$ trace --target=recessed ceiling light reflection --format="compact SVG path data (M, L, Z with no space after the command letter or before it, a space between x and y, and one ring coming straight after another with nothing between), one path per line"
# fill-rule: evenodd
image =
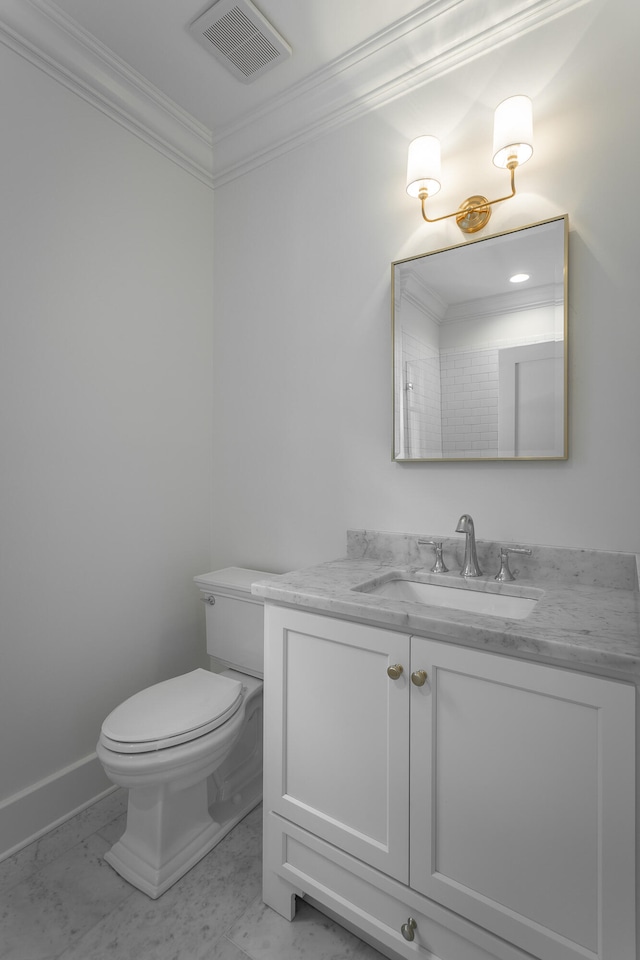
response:
M520 283L525 281L529 279L530 275L524 273L520 273L514 275L510 277L510 282L515 283Z

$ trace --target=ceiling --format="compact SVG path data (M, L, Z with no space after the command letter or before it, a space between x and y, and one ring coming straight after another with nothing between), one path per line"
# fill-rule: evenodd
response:
M314 74L330 67L340 69L339 61L348 55L353 59L360 47L416 11L434 5L423 0L255 0L254 4L293 48L291 57L251 83L245 84L234 78L214 57L201 47L189 32L189 25L214 4L198 0L47 0L59 9L192 116L215 134L245 115L253 115L270 100L280 97Z
M408 93L421 95L423 87L482 56L489 56L512 41L592 0L271 0L254 0L254 5L292 49L292 55L248 84L237 79L190 33L189 26L215 4L199 0L0 0L0 38L136 133L208 185L217 187L246 175L270 161L387 104L394 103L394 122L404 141L425 132L423 110L415 111ZM450 101L430 102L430 114L437 129L459 122L476 98L484 110L493 109L500 98L514 93L510 76L500 74L496 57L481 90L475 84L464 91L453 121ZM524 93L540 82L536 62L524 69Z
M470 242L463 246L416 257L400 262L396 267L396 283L426 292L438 301L443 312L449 311L448 319L458 319L456 308L470 304L474 305L474 315L478 313L476 305L486 299L500 297L506 301L517 303L520 309L524 304L537 303L542 296L541 291L561 292L565 276L565 222L562 217L545 223ZM529 279L514 287L510 282L510 277L525 272Z

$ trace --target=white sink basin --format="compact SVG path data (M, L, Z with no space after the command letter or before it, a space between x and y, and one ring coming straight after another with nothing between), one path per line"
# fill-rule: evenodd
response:
M535 607L538 598L499 592L484 592L470 587L439 584L412 580L398 577L371 584L364 584L354 589L390 599L407 601L511 619L525 619Z

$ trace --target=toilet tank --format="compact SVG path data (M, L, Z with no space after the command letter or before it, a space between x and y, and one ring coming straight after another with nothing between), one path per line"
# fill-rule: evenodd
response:
M237 567L229 567L194 577L206 603L206 634L207 652L223 665L262 679L264 659L263 645L264 641L263 624L264 605L262 598L251 596L251 583L273 576L265 572Z

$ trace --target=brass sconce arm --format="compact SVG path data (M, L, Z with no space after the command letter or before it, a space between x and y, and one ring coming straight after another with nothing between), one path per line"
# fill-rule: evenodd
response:
M426 201L429 197L427 188L421 188L418 194L421 204L422 218L429 223L434 223L456 216L456 223L464 233L473 233L478 231L486 225L491 215L491 207L496 204L512 198L516 195L515 176L515 170L518 164L516 158L507 165L510 171L511 193L491 201L481 195L474 195L468 198L459 206L458 210L448 214L433 218L428 217L426 213Z

